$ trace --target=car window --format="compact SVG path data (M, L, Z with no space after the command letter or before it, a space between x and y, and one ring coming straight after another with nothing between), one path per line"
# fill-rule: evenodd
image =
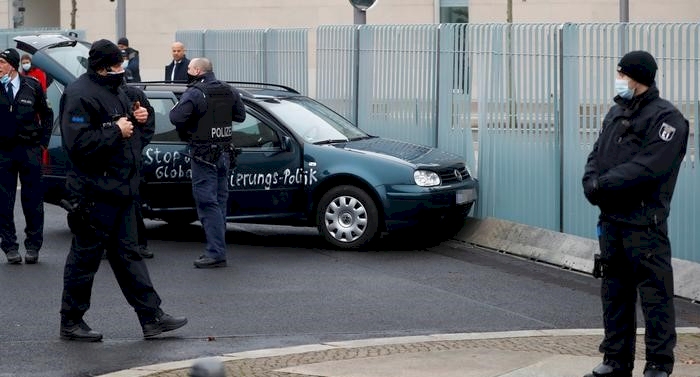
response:
M46 94L47 98L47 102L49 106L53 111L54 119L54 123L53 134L60 134L60 130L58 118L59 114L60 99L64 89L63 85L54 80L47 88Z
M279 138L272 128L263 122L253 114L248 113L244 122L233 124L233 142L236 147L247 148L266 148L279 147L280 145Z
M155 115L155 133L152 141L165 142L181 142L174 125L169 121L169 112L175 104L174 100L171 98L149 98L149 102L154 109Z
M266 105L270 112L279 119L283 119L289 128L310 143L322 142L328 140L354 140L368 137L368 135L350 122L329 108L316 101L306 97L300 96L289 97L279 101L269 101Z
M60 65L67 69L74 77L78 77L87 71L88 64L87 59L89 50L91 45L85 42L79 42L72 46L61 46L53 47L42 50L45 53L58 63Z

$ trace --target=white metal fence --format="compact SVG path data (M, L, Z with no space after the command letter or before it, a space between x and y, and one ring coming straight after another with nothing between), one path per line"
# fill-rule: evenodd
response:
M659 65L657 81L662 96L675 103L691 122L691 140L672 204L670 227L675 257L700 263L700 232L694 232L700 225L696 212L700 209L700 175L696 170L699 103L700 24L482 24L323 26L315 30L274 30L188 31L175 34L196 55L212 56L221 78L245 81L265 81L297 87L307 94L308 72L315 72L316 97L372 134L436 146L463 156L477 170L481 189L475 216L490 216L592 238L598 212L585 201L580 184L585 159L593 144L604 116L612 103L616 63L628 51L642 48L654 54ZM314 56L316 67L309 66Z

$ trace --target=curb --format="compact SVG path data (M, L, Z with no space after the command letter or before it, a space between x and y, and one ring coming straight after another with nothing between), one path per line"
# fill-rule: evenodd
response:
M263 349L239 352L205 358L216 360L223 363L248 360L281 357L317 352L359 349L365 347L390 346L432 342L449 342L495 340L504 339L542 338L593 336L599 337L603 335L603 329L564 329L562 330L532 330L497 332L473 333L435 334L430 335L382 338L374 338L359 340L333 342L278 348ZM144 377L171 372L187 370L196 362L202 360L202 358L193 359L143 366L101 375L97 377ZM686 327L677 329L678 334L700 335L700 327ZM644 329L638 329L637 334L644 335ZM590 350L597 354L597 350Z

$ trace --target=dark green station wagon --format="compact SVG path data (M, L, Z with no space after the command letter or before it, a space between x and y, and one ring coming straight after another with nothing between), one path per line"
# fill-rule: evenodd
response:
M382 233L421 225L453 227L461 225L477 198L478 183L461 157L435 148L369 135L326 106L287 87L268 84L231 82L241 92L247 113L246 121L232 124L234 144L240 151L235 169L231 170L228 221L235 222L304 226L315 226L326 240L336 248L355 249L367 245ZM186 88L183 84L148 82L133 84L144 90L156 112L156 131L152 141L144 150L144 184L141 189L145 217L173 223L190 223L198 220L191 190L190 158L185 155L185 147L168 118L169 112ZM89 44L66 37L41 35L15 38L17 48L34 55L33 62L54 79L47 91L50 102L56 110L64 86L84 71ZM60 127L56 124L48 152L44 157L44 171L47 188L45 202L58 205L65 196L65 174L69 163L61 146Z

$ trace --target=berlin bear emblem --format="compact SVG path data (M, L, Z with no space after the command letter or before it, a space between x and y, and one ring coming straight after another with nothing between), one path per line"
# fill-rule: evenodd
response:
M666 123L663 123L659 131L659 136L662 140L667 142L671 140L676 132L676 128Z

